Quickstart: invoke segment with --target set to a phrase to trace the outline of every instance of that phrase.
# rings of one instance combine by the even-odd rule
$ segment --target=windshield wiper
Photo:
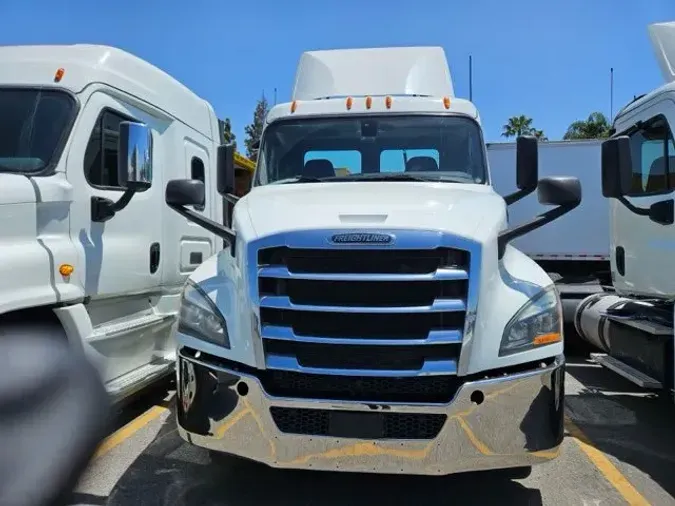
[[[341,180],[358,181],[385,181],[418,182],[431,182],[446,181],[450,180],[442,176],[428,176],[405,173],[366,173],[364,174],[357,174],[340,178]],[[457,179],[456,182],[463,182],[463,180]],[[455,182],[454,178],[451,182]]]
[[[332,178],[329,177],[325,178],[321,178],[309,176],[297,176],[289,178],[283,179],[273,182],[273,184],[279,184],[302,183],[306,183],[323,182],[327,180]]]

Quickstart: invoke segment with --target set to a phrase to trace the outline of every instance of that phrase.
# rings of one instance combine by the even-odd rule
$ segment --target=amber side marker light
[[[443,100],[443,104],[446,110],[450,108],[450,98],[448,97],[444,97]]]
[[[54,82],[57,83],[61,81],[65,73],[65,71],[63,68],[59,68],[55,73],[54,78]]]
[[[392,97],[388,96],[385,99],[385,105],[387,109],[390,109],[392,105]]]
[[[293,101],[290,109],[291,113],[294,113],[296,111],[297,107],[297,101]]]
[[[532,341],[535,346],[541,345],[550,344],[561,341],[561,333],[549,333],[547,334],[543,334],[538,336]]]
[[[366,108],[369,109],[372,107],[372,97],[368,96],[367,98],[366,96]]]
[[[349,96],[346,100],[346,106],[347,110],[351,110],[353,102],[353,99],[350,97]]]
[[[74,271],[74,267],[72,265],[68,264],[61,264],[59,267],[59,272],[62,276],[67,277],[71,275]]]

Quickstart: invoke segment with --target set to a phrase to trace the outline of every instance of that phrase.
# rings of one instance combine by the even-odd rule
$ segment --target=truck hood
[[[280,185],[269,185],[255,188],[236,205],[249,217],[253,235],[260,237],[291,230],[323,228],[346,228],[357,229],[380,228],[430,229],[449,232],[467,238],[481,241],[506,225],[506,207],[504,201],[490,186],[448,183],[384,182],[338,182],[332,183],[307,183]]]

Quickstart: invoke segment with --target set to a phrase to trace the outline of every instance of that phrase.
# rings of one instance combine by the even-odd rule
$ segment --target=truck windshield
[[[0,151],[0,172],[29,173],[38,172],[57,162],[60,141],[67,135],[75,108],[75,100],[65,92],[59,90],[0,88]]]
[[[480,184],[486,183],[485,153],[481,130],[477,123],[468,117],[421,115],[413,116],[392,115],[388,116],[366,116],[282,120],[267,126],[261,146],[260,161],[256,179],[256,185],[327,181],[441,181]]]

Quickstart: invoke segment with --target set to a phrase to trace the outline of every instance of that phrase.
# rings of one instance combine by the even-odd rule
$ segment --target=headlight
[[[230,343],[225,320],[216,306],[198,286],[189,280],[183,291],[179,316],[178,331],[182,333],[223,347],[230,348]]]
[[[499,351],[499,356],[508,355],[524,351],[548,344],[560,342],[562,338],[562,306],[555,285],[551,285],[543,290],[523,306],[509,322],[504,330]]]

